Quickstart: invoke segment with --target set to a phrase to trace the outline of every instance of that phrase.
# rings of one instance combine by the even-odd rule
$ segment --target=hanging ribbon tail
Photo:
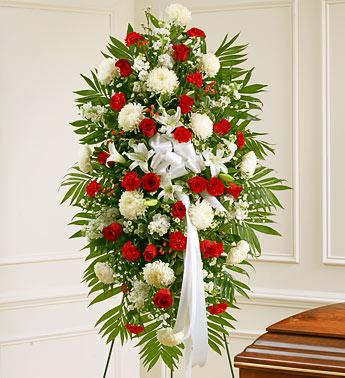
[[[186,377],[190,378],[192,367],[197,365],[203,367],[207,359],[208,343],[207,319],[203,277],[201,256],[199,239],[197,230],[189,218],[188,211],[190,204],[189,197],[185,194],[181,194],[180,199],[186,207],[187,235],[187,245],[184,260],[184,269],[183,278],[180,301],[174,331],[174,333],[183,332],[185,345],[186,371]]]

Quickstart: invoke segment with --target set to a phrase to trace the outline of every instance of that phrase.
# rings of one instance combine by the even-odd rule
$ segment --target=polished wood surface
[[[274,378],[278,377],[283,378],[300,377],[345,377],[345,304],[338,304],[307,311],[281,321],[267,328],[267,332],[235,358],[235,366],[240,368],[240,378]]]

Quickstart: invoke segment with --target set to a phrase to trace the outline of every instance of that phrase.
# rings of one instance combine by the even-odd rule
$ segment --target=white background
[[[109,34],[124,37],[127,20],[140,25],[143,9],[150,4],[158,13],[164,9],[167,1],[54,0],[17,2],[0,0],[0,158],[2,170],[1,198],[0,301],[0,378],[28,378],[61,377],[90,378],[101,377],[107,350],[93,326],[103,308],[87,309],[86,289],[80,284],[83,264],[79,243],[67,239],[72,230],[65,225],[72,212],[66,207],[58,207],[58,185],[67,168],[76,160],[77,148],[76,139],[67,123],[76,118],[72,92],[83,85],[79,75],[98,65]],[[270,86],[262,97],[265,104],[262,122],[256,128],[270,132],[269,140],[278,146],[276,156],[269,161],[295,190],[281,195],[286,208],[277,218],[283,238],[263,238],[264,254],[255,267],[250,284],[253,289],[251,301],[239,299],[241,311],[235,313],[239,323],[231,338],[231,349],[234,354],[239,352],[264,330],[266,326],[288,315],[345,298],[345,251],[343,247],[344,205],[343,196],[345,185],[343,166],[343,89],[345,85],[343,41],[345,30],[345,0],[231,1],[189,0],[181,2],[193,10],[193,26],[204,28],[211,49],[217,46],[226,32],[232,35],[241,30],[240,42],[249,43],[248,67],[256,66],[255,79]],[[133,348],[116,346],[109,377],[124,378],[139,377],[138,357]],[[207,366],[202,370],[196,369],[195,376],[202,378],[214,373],[219,377],[228,376],[226,359],[211,354]],[[167,372],[159,366],[147,375],[142,368],[141,377],[168,377]]]

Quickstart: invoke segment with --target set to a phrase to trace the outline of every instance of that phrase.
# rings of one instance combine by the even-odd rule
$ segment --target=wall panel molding
[[[331,211],[331,204],[332,200],[331,195],[331,111],[330,69],[330,61],[330,7],[345,4],[345,0],[322,0],[322,70],[323,96],[322,94],[323,112],[323,177],[323,264],[340,265],[345,265],[345,257],[332,254],[331,228],[331,220],[332,216]]]

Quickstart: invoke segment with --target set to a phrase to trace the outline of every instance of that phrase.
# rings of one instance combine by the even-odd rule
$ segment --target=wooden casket
[[[235,366],[240,370],[240,378],[277,378],[308,377],[345,377],[345,303],[317,308],[295,315],[270,326],[265,333],[249,346],[240,354],[235,357]]]

